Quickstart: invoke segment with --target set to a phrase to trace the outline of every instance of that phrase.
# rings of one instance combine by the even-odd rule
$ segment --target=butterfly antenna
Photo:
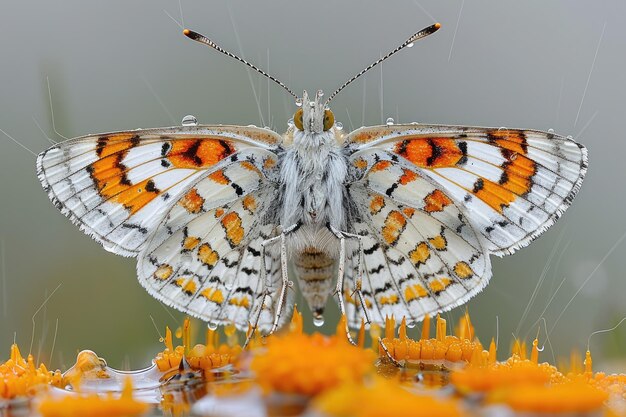
[[[348,80],[330,95],[325,104],[328,104],[337,94],[354,81],[376,66],[392,56],[406,47],[412,47],[414,43],[418,40],[434,33],[441,27],[440,23],[436,23],[426,28],[425,28],[409,37],[406,41],[384,56],[380,58],[368,66]]]
[[[299,97],[281,81],[251,63],[240,57],[224,49],[205,36],[188,29],[184,29],[182,34],[195,41],[206,45],[221,53],[239,61],[280,86],[298,101]]]

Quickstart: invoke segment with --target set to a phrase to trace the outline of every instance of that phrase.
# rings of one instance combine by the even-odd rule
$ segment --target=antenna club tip
[[[435,29],[440,29],[441,25],[438,21],[437,23],[436,23],[433,25]]]
[[[184,29],[182,30],[184,31],[182,31],[184,35],[189,37],[191,34],[191,30],[190,30],[186,28]]]

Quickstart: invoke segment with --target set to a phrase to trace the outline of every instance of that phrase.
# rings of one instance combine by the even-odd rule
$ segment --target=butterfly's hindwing
[[[414,173],[410,176],[415,183],[413,189],[422,192],[412,196],[417,207],[399,204],[395,198],[372,190],[380,185],[387,189],[407,174],[402,168],[390,164],[383,170],[372,171],[361,184],[353,184],[349,192],[361,210],[361,221],[354,221],[354,231],[363,237],[365,269],[363,280],[364,295],[368,295],[376,321],[383,320],[386,315],[404,316],[416,321],[421,320],[425,315],[453,308],[477,293],[488,283],[491,274],[489,261],[474,231],[467,226],[467,220],[452,204],[440,210],[425,204],[433,192],[440,191]],[[395,186],[394,191],[403,191]]]

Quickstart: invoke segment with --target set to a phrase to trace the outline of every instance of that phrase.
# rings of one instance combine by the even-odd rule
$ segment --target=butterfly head
[[[302,99],[297,101],[299,108],[294,115],[294,124],[298,130],[304,131],[306,133],[321,133],[330,130],[334,124],[334,116],[331,110],[327,108],[323,102],[321,101],[323,94],[322,90],[318,90],[313,100],[310,99],[307,92],[305,90],[303,93]]]

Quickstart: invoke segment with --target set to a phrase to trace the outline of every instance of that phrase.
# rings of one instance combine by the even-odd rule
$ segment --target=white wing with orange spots
[[[583,146],[568,138],[541,131],[429,125],[394,125],[359,129],[348,136],[347,142],[352,151],[352,172],[354,180],[360,179],[377,160],[413,170],[441,190],[445,197],[436,204],[456,204],[479,235],[485,249],[498,256],[509,254],[529,243],[555,222],[570,204],[580,187],[587,168],[587,151]],[[385,190],[391,199],[402,198],[394,189]],[[390,179],[389,187],[397,187],[396,183]]]
[[[374,321],[382,322],[385,316],[407,317],[408,320],[419,321],[426,315],[448,310],[462,304],[483,289],[490,279],[491,271],[489,259],[476,233],[470,226],[465,216],[453,204],[443,207],[438,205],[432,199],[439,197],[439,190],[414,172],[389,164],[383,169],[372,169],[366,179],[352,185],[349,193],[360,209],[359,218],[352,225],[354,233],[361,235],[364,251],[364,273],[362,279],[363,296]],[[350,325],[358,325],[362,313],[355,297],[350,297]],[[393,182],[388,178],[404,178],[394,190],[405,198],[388,197],[384,192]],[[344,292],[349,294],[354,285],[354,275],[350,275]],[[354,274],[354,253],[350,273]]]
[[[250,127],[224,126],[184,126],[169,128],[140,130],[87,136],[67,141],[54,146],[40,154],[37,159],[38,176],[53,203],[86,233],[102,244],[109,251],[126,256],[137,256],[153,233],[162,234],[157,228],[168,208],[178,204],[192,206],[200,203],[190,190],[194,183],[207,176],[213,180],[212,194],[206,197],[208,205],[220,205],[255,189],[255,183],[272,174],[272,168],[278,161],[272,150],[281,142],[280,136],[269,130]],[[250,165],[246,177],[233,171],[246,170],[244,162]],[[227,175],[237,175],[243,183],[231,182]]]
[[[262,330],[270,330],[277,287],[280,277],[278,260],[266,253],[267,286],[260,278],[261,262],[261,242],[275,234],[275,226],[263,224],[263,213],[271,202],[269,190],[261,189],[231,203],[195,214],[191,220],[180,215],[181,209],[175,205],[168,212],[162,225],[169,233],[165,240],[154,238],[149,241],[144,251],[140,254],[137,269],[139,280],[149,293],[159,300],[186,313],[215,324],[235,323],[240,330],[246,330],[251,317],[257,315],[259,307],[263,309],[259,325]],[[197,190],[203,190],[202,184],[197,184]]]
[[[484,288],[491,277],[490,252],[502,257],[526,245],[553,223],[569,205],[580,187],[587,167],[586,149],[569,139],[546,132],[448,126],[394,125],[358,129],[347,137],[346,146],[350,154],[349,194],[355,208],[351,214],[352,231],[362,236],[364,248],[364,272],[362,277],[356,277],[357,255],[352,251],[344,290],[351,326],[358,326],[364,313],[354,291],[356,279],[360,281],[365,304],[374,322],[382,322],[387,314],[414,320],[461,305]]]

